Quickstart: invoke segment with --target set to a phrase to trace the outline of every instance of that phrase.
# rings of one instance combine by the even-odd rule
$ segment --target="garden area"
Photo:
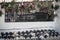
[[[31,2],[15,2],[15,0],[10,1],[12,2],[2,2],[1,4],[3,5],[0,7],[5,9],[5,22],[29,22],[33,21],[31,22],[42,21],[54,21],[54,17],[58,15],[56,14],[54,14],[54,10],[56,10],[60,7],[57,5],[56,4],[54,8],[53,3],[55,1],[43,1],[35,0]]]

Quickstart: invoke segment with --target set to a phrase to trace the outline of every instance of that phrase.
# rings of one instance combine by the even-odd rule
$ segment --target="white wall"
[[[4,20],[4,16],[3,14],[1,18],[0,16],[0,29],[5,29],[9,28],[7,29],[16,28],[54,28],[55,26],[55,21],[49,22],[8,22],[8,23],[3,21],[6,21]]]

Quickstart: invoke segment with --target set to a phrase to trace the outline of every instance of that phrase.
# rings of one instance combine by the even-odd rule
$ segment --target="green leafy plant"
[[[54,9],[57,10],[59,9],[59,5],[55,5]]]
[[[3,2],[1,6],[3,7],[1,8],[7,8],[9,4],[4,2]]]
[[[15,3],[15,0],[12,0],[11,2],[11,6],[14,7]]]
[[[13,11],[14,9],[17,14],[18,10],[18,6],[15,1],[16,0],[12,0],[10,5],[11,5]]]
[[[29,11],[29,7],[27,7],[26,9],[25,7],[25,12],[28,13]]]
[[[39,4],[38,2],[37,7],[40,8],[41,6],[40,2]]]
[[[55,6],[54,8],[52,4],[51,8],[57,10],[58,10],[60,6],[59,5],[55,5]]]
[[[7,8],[9,4],[4,1],[5,2],[2,2],[1,8],[7,9],[5,8]],[[3,13],[1,12],[3,11],[0,11],[0,15],[1,17]]]

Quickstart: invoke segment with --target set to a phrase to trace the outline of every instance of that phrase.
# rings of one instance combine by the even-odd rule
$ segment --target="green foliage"
[[[54,8],[52,4],[51,8],[57,10],[58,10],[60,6],[59,5],[55,5],[55,6]]]
[[[2,4],[2,8],[7,8],[9,4],[8,3],[4,3],[4,1]]]
[[[40,2],[39,4],[38,2],[37,7],[40,8],[41,6]]]
[[[15,0],[12,0],[11,4],[10,4],[13,10],[14,8],[15,10],[16,14],[18,11],[18,6],[15,2]]]
[[[26,11],[28,14],[30,7],[26,7],[25,9],[25,13]]]
[[[59,5],[55,5],[54,9],[57,10],[59,9]]]
[[[14,0],[11,1],[11,6],[14,6],[15,2]]]
[[[18,10],[18,5],[15,5],[15,11],[17,14]]]

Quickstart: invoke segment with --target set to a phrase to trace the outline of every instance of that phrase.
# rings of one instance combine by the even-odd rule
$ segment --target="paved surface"
[[[51,38],[47,38],[43,40],[60,40],[60,37],[51,37]],[[14,39],[14,40],[36,40],[36,39]],[[0,39],[0,40],[4,40],[4,39]],[[13,40],[13,39],[10,39],[10,40]],[[38,39],[37,40],[38,40]]]

